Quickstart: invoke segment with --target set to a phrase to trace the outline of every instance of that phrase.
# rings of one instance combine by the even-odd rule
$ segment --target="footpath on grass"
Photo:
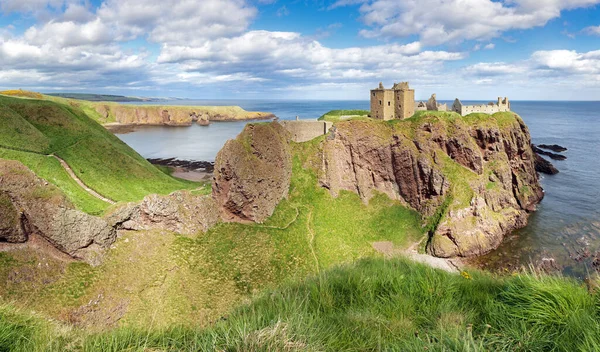
[[[103,201],[113,205],[117,203],[110,199],[103,196],[91,188],[86,185],[74,172],[70,166],[62,159],[54,154],[46,154],[39,152],[28,150],[22,148],[18,148],[1,145],[0,144],[0,148],[16,151],[35,154],[41,155],[54,158],[58,160],[69,176],[82,188],[91,195]]]

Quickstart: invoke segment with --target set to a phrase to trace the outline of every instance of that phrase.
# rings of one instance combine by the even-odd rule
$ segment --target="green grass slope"
[[[104,351],[329,351],[596,351],[600,349],[600,297],[575,281],[562,278],[524,274],[507,277],[496,277],[479,272],[451,274],[403,260],[368,259],[327,271],[319,275],[288,283],[277,289],[268,291],[205,328],[178,327],[138,329],[127,327],[100,333],[69,330],[35,316],[25,314],[5,304],[0,306],[0,348],[17,351],[51,350]]]
[[[351,119],[356,119],[367,118],[370,114],[370,110],[333,110],[326,113],[317,119],[320,121],[329,121],[334,122]],[[343,119],[342,117],[347,117]]]
[[[424,237],[419,214],[384,196],[375,197],[368,206],[356,194],[344,192],[336,199],[317,184],[316,168],[319,164],[318,141],[293,145],[293,175],[289,197],[278,206],[273,216],[264,224],[221,223],[206,233],[188,237],[162,231],[134,232],[123,234],[100,267],[90,267],[81,263],[67,263],[50,259],[45,255],[28,250],[14,251],[5,255],[6,261],[0,267],[0,296],[2,300],[18,302],[16,306],[33,310],[62,321],[103,328],[116,324],[140,327],[154,326],[163,328],[171,325],[204,326],[226,314],[231,308],[267,288],[273,288],[289,280],[302,278],[344,262],[350,262],[366,256],[378,255],[371,245],[376,241],[392,241],[397,248],[404,248]],[[95,312],[89,313],[81,307],[97,299],[102,296]],[[27,280],[18,279],[37,267],[41,261],[43,269]]]
[[[68,105],[47,101],[15,98],[0,96],[0,158],[19,160],[39,175],[63,190],[74,204],[84,211],[96,213],[105,209],[108,205],[90,196],[72,181],[56,160],[45,155],[54,154],[65,160],[83,182],[101,194],[116,201],[131,201],[138,200],[151,193],[166,194],[178,189],[195,188],[199,184],[172,178],[157,169],[124,143],[86,115],[83,110]]]

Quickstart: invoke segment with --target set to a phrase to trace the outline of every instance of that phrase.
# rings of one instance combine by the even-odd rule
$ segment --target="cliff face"
[[[365,200],[370,199],[376,190],[403,202],[435,220],[428,250],[433,255],[443,257],[480,255],[498,247],[506,233],[526,225],[527,215],[544,196],[538,181],[528,129],[519,117],[511,113],[503,113],[488,117],[422,117],[400,122],[386,123],[370,121],[339,122],[323,146],[323,168],[319,182],[336,196],[341,189],[358,193]]]
[[[116,239],[116,231],[104,220],[84,213],[74,209],[61,192],[57,188],[38,178],[28,169],[19,162],[0,160],[0,239],[10,243],[19,243],[26,242],[31,234],[36,234],[44,238],[60,250],[76,258],[82,259],[92,264],[99,264],[103,253]]]
[[[106,120],[115,120],[117,123],[125,125],[161,125],[188,126],[195,122],[202,125],[206,125],[211,121],[229,121],[238,120],[267,119],[276,117],[273,114],[260,112],[249,112],[244,110],[239,107],[214,107],[158,106],[148,105],[144,106],[124,105],[109,103],[96,103],[94,106],[96,111]]]
[[[289,135],[281,125],[276,123],[268,124],[249,124],[235,140],[228,141],[217,156],[214,171],[213,196],[220,208],[224,221],[237,221],[244,222],[249,221],[262,222],[271,216],[276,206],[288,193],[291,177],[292,162],[288,139]]]

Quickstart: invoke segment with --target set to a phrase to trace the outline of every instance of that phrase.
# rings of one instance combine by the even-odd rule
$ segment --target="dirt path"
[[[53,157],[59,161],[61,165],[67,172],[72,179],[81,187],[86,191],[93,196],[110,204],[116,204],[116,202],[101,195],[89,187],[85,185],[81,179],[79,179],[72,169],[64,160],[57,156],[52,154],[47,156]]]
[[[116,204],[116,202],[112,200],[101,195],[89,187],[84,184],[77,176],[70,167],[64,160],[57,156],[53,154],[46,154],[34,151],[18,148],[11,147],[0,145],[0,148],[22,152],[43,155],[48,157],[52,157],[58,160],[63,168],[67,171],[68,175],[81,187],[86,191],[93,196],[110,204]],[[72,145],[64,148],[63,149],[71,148],[81,142],[81,139]]]
[[[313,244],[315,235],[314,232],[311,227],[312,215],[313,213],[311,208],[309,212],[307,219],[307,226],[308,234],[309,246],[312,254],[314,258],[317,271],[320,275],[320,266]]]
[[[381,253],[386,257],[390,258],[392,257],[403,256],[413,261],[425,264],[431,267],[453,273],[459,273],[462,265],[459,261],[452,259],[438,258],[425,254],[421,254],[417,252],[418,243],[413,244],[412,246],[404,250],[396,248],[392,242],[386,241],[381,242],[374,242],[372,245],[375,250]]]

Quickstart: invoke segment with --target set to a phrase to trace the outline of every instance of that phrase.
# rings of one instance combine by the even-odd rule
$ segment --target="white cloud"
[[[582,32],[586,34],[591,35],[600,36],[600,26],[590,26],[585,28],[584,28]]]
[[[550,20],[560,16],[560,11],[599,4],[600,0],[505,0],[504,2],[488,0],[373,0],[361,5],[362,20],[373,29],[362,30],[361,34],[366,37],[405,37],[417,34],[424,45],[437,45],[449,42],[460,42],[466,40],[484,40],[500,36],[502,32],[515,29],[526,29],[544,25]]]
[[[550,85],[554,85],[557,81],[565,82],[569,80],[575,80],[582,83],[600,85],[600,51],[580,52],[565,50],[552,50],[548,51],[535,51],[528,59],[510,63],[503,62],[483,63],[477,63],[464,68],[463,71],[465,77],[470,77],[474,79],[490,79],[497,78],[501,81],[508,81],[513,82],[521,80],[529,80],[532,82],[540,82],[546,80],[551,81]]]
[[[367,47],[355,47],[340,49],[329,48],[316,41],[293,32],[250,31],[238,37],[218,39],[197,47],[164,45],[158,58],[158,63],[179,64],[183,70],[190,72],[196,71],[200,72],[210,70],[220,74],[226,74],[234,72],[253,72],[257,77],[270,78],[274,76],[301,78],[305,81],[324,79],[331,80],[350,80],[379,79],[383,77],[424,74],[441,69],[444,62],[462,59],[465,55],[460,53],[441,51],[423,51],[419,42],[402,45],[392,44]]]
[[[167,4],[162,0],[148,0],[141,3],[136,0],[107,0],[98,11],[98,15],[105,23],[110,23],[121,30],[128,38],[147,34],[149,40],[157,43],[180,44],[200,44],[207,39],[230,36],[239,34],[246,30],[257,11],[254,7],[247,5],[244,0],[182,0]]]
[[[555,50],[551,51],[536,51],[531,57],[532,62],[538,70],[551,70],[555,72],[566,74],[573,74],[596,75],[596,78],[600,78],[600,50],[587,52],[588,53],[579,53],[575,51],[561,50]]]

